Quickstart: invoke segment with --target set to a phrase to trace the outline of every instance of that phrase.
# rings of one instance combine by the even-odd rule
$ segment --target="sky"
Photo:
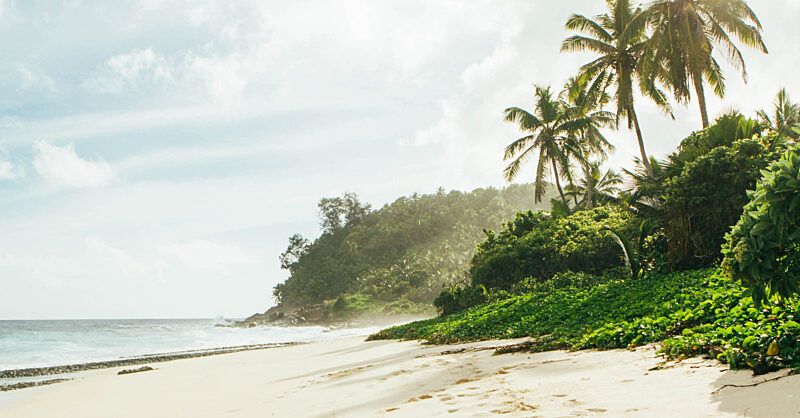
[[[190,0],[64,1],[0,0],[0,251],[0,319],[226,317],[243,317],[273,306],[272,287],[286,278],[277,261],[291,234],[298,232],[312,239],[320,234],[316,203],[321,198],[353,191],[376,208],[413,192],[504,186],[502,150],[521,133],[503,120],[502,111],[509,106],[533,107],[533,83],[559,88],[590,56],[558,53],[561,40],[570,34],[563,26],[570,13],[602,13],[603,1],[488,0],[320,1]],[[750,0],[764,26],[769,55],[744,50],[749,72],[747,85],[732,67],[725,66],[729,89],[725,99],[708,98],[711,116],[733,108],[749,114],[770,104],[779,88],[786,87],[800,99],[798,39],[794,19],[800,9],[797,0]],[[674,121],[643,100],[638,109],[648,152],[662,157],[702,123],[695,103],[676,107]],[[607,135],[617,148],[606,165],[630,167],[637,150],[633,133],[624,129]],[[531,166],[520,174],[520,182],[533,178]]]

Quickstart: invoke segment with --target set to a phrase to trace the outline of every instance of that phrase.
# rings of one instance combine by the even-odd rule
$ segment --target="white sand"
[[[753,378],[749,371],[734,372],[712,360],[692,359],[650,372],[661,361],[650,346],[633,351],[624,350],[492,355],[490,350],[441,355],[454,346],[423,346],[414,342],[364,342],[360,337],[320,343],[153,364],[154,371],[117,376],[118,368],[85,373],[77,380],[40,389],[0,413],[0,417],[238,417],[393,416],[490,416],[507,412],[513,416],[716,416],[797,416],[800,412],[800,376],[793,376],[747,388],[727,387],[716,393],[711,393],[725,384],[748,384],[787,373],[783,371]],[[462,345],[457,347],[483,347],[514,342],[504,341]]]

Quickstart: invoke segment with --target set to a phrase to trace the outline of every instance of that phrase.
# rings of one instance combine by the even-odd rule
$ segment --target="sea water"
[[[364,335],[378,330],[369,328],[346,328],[330,330],[324,327],[276,327],[232,328],[215,326],[222,321],[210,319],[128,319],[116,320],[0,320],[0,370],[63,365],[120,359],[150,354],[158,354],[178,351],[260,344],[321,341],[357,335]]]

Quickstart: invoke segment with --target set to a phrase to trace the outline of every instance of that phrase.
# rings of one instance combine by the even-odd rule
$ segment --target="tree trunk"
[[[551,161],[556,185],[563,203],[567,212],[569,212],[569,208],[567,200],[560,184],[559,174],[556,163],[554,157]]]
[[[591,210],[595,208],[592,186],[593,181],[591,169],[588,162],[584,165],[584,173],[586,180],[586,195],[585,199],[588,205],[588,209]]]
[[[628,111],[634,124],[635,131],[637,136],[641,157],[642,163],[646,169],[648,175],[653,176],[653,171],[648,156],[647,156],[639,123],[638,118],[632,105]]]
[[[704,130],[709,126],[709,122],[706,99],[705,97],[703,83],[702,75],[698,74],[693,75],[693,79],[700,109],[701,113],[702,121]]]

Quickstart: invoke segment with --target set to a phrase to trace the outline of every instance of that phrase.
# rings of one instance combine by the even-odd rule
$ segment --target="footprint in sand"
[[[457,409],[452,409],[448,410],[448,413],[454,413],[458,411],[460,409],[455,408]]]
[[[599,413],[603,413],[608,411],[606,409],[598,408],[587,408],[587,411],[592,412]]]
[[[568,395],[564,394],[555,394],[551,396],[555,397],[565,397]]]
[[[388,408],[390,409],[386,409],[385,412],[391,412],[396,410],[400,408]]]
[[[426,399],[430,399],[434,397],[431,395],[426,394],[418,397],[418,399],[422,400]]]

